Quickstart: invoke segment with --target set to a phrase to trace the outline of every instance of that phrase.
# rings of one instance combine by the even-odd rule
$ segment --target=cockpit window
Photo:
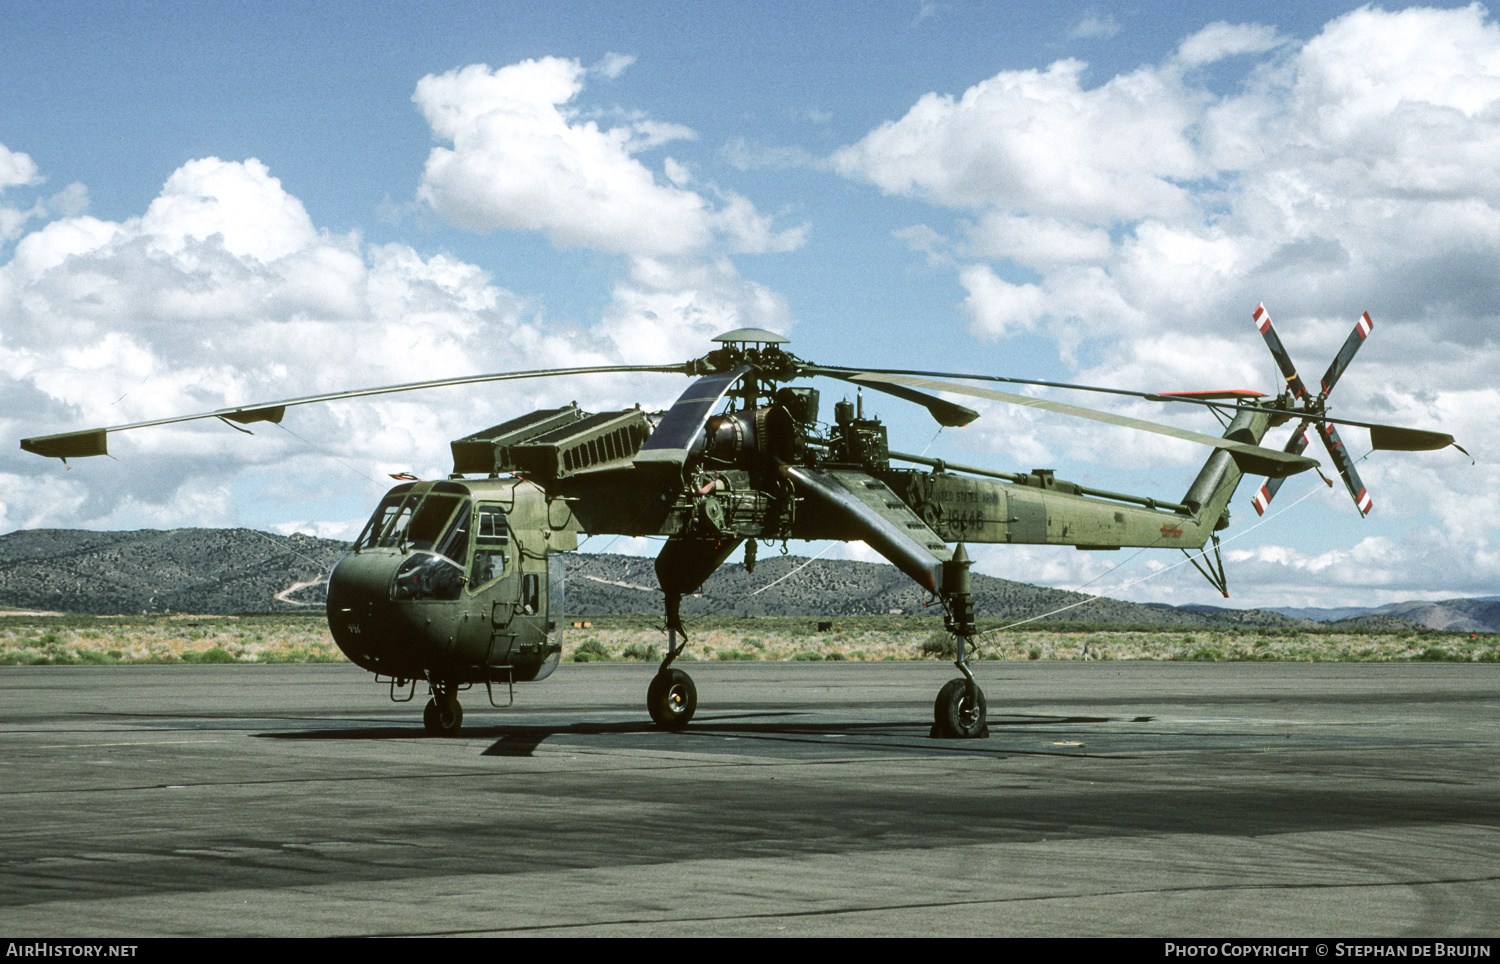
[[[415,502],[416,497],[409,494],[409,486],[402,486],[392,491],[385,496],[362,531],[355,543],[355,550],[371,548],[381,544],[382,537],[389,528],[403,502]]]
[[[458,599],[465,580],[465,563],[468,552],[471,515],[469,500],[451,495],[430,495],[416,509],[406,530],[406,537],[413,551],[397,570],[391,583],[391,598],[398,600],[438,600],[449,601]],[[453,516],[445,530],[432,541],[425,538],[431,527],[447,520],[448,515]]]
[[[378,547],[388,547],[432,551],[445,534],[451,537],[450,521],[461,505],[466,509],[469,501],[457,494],[432,492],[425,495],[397,490],[387,494],[365,527],[355,545],[356,550]],[[465,545],[455,557],[461,559]]]
[[[416,508],[403,535],[408,547],[419,550],[431,550],[445,530],[456,508],[467,501],[456,495],[432,493],[426,496]]]

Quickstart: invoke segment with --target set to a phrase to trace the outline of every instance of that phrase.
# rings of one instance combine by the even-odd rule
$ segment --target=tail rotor
[[[1324,413],[1326,399],[1374,326],[1368,312],[1363,314],[1329,366],[1320,383],[1320,393],[1315,397],[1308,391],[1275,330],[1268,312],[1261,303],[1253,312],[1253,318],[1286,381],[1291,398],[1308,417],[1303,418],[1283,451],[1298,455],[1307,447],[1307,427],[1314,425],[1361,515],[1365,517],[1373,507],[1373,503],[1335,426],[1316,417]],[[1282,483],[1283,479],[1271,478],[1255,493],[1252,502],[1258,514],[1263,514]]]

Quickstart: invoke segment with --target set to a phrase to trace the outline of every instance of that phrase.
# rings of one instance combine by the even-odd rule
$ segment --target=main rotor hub
[[[774,332],[757,328],[742,328],[721,334],[711,340],[723,346],[692,362],[688,366],[691,374],[714,374],[729,371],[740,366],[748,366],[751,370],[731,395],[743,399],[743,407],[754,407],[758,399],[771,397],[777,384],[796,378],[803,363],[793,355],[782,350],[779,346],[788,342],[787,338]]]

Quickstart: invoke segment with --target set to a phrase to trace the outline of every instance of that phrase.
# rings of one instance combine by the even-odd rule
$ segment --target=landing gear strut
[[[423,715],[424,727],[429,736],[454,737],[461,728],[463,717],[462,708],[451,685],[434,684],[432,697],[426,705]]]
[[[944,684],[935,701],[933,736],[947,738],[980,738],[988,736],[985,697],[969,667],[968,647],[976,631],[973,599],[970,589],[969,569],[970,560],[964,547],[960,542],[951,561],[943,563],[943,595],[948,609],[946,628],[954,635],[956,644],[955,666],[964,676]]]
[[[653,722],[666,729],[679,729],[686,726],[695,713],[697,701],[696,686],[688,673],[671,667],[672,662],[686,644],[686,634],[682,630],[678,608],[680,597],[669,593],[667,600],[668,651],[648,689],[647,706]],[[680,633],[683,641],[681,646],[678,642]]]

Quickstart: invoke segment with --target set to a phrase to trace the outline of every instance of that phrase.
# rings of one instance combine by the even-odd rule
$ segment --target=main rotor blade
[[[107,454],[107,433],[213,418],[219,418],[242,424],[263,421],[279,423],[287,407],[417,390],[520,379],[569,375],[630,373],[689,373],[686,365],[669,366],[607,366],[538,370],[465,376],[329,393],[221,409],[213,411],[23,439],[20,444],[23,450],[47,457],[68,458]]]
[[[942,562],[951,558],[951,552],[930,530],[918,523],[916,532],[893,521],[877,502],[867,502],[859,496],[876,491],[888,497],[895,495],[879,481],[862,472],[830,472],[783,464],[778,470],[793,482],[800,497],[825,509],[849,528],[848,538],[857,538],[882,555],[921,587],[936,594],[942,586]],[[937,541],[918,541],[913,534],[923,534]]]
[[[1316,467],[1319,463],[1314,459],[1134,418],[1037,398],[915,377],[870,373],[851,376],[852,381],[871,383],[883,382],[970,395],[1087,419],[1194,442],[1229,451],[1244,472],[1280,478]]]
[[[935,420],[944,427],[962,427],[980,417],[977,411],[913,389],[893,384],[868,384],[871,388],[926,408]],[[811,366],[802,369],[802,375],[820,375],[847,381],[854,381],[853,373],[843,370]]]
[[[663,465],[680,470],[702,439],[705,426],[713,410],[736,383],[751,370],[749,366],[741,365],[729,371],[706,375],[696,380],[670,408],[632,461],[638,466]]]
[[[824,366],[809,366],[808,371],[840,377],[837,373],[844,372],[847,380],[859,380],[859,376],[899,377],[903,384],[921,384],[924,378],[951,378],[1037,386],[1115,395],[1153,401],[1191,404],[1230,413],[1237,411],[1238,405],[1226,404],[1226,399],[1215,399],[1208,396],[1219,395],[1235,398],[1253,397],[1253,393],[1242,392],[1182,393],[1159,393],[1001,376],[990,376],[967,373],[885,369],[835,369]],[[1405,451],[1430,451],[1452,446],[1467,454],[1450,434],[1392,426],[1295,410],[1267,409],[1273,413],[1280,411],[1291,417],[1299,417],[1318,424],[1326,423],[1370,429],[1372,448]],[[953,387],[944,385],[943,390],[973,395],[977,392],[965,386]],[[1025,396],[1007,396],[1007,398],[1027,398],[1029,404],[1038,400]],[[928,388],[944,383],[933,382]]]

